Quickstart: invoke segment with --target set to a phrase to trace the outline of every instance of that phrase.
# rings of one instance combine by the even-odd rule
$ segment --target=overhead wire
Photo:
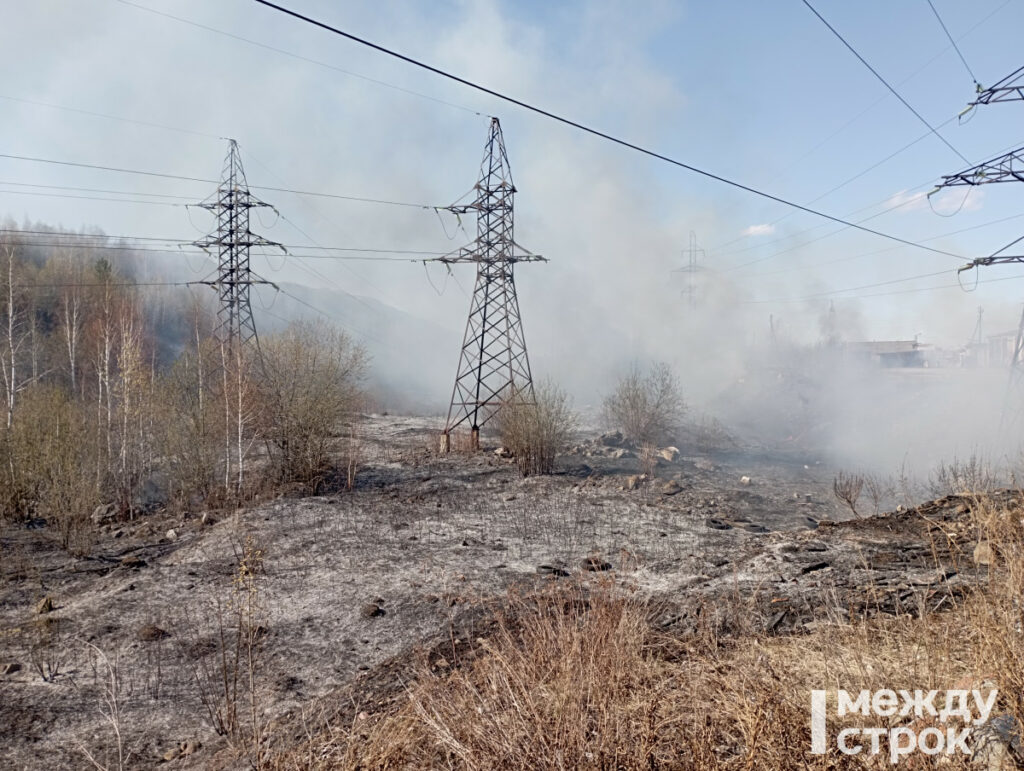
[[[174,207],[186,207],[187,204],[168,201],[140,199],[119,198],[109,197],[35,191],[0,189],[0,194],[19,195],[25,195],[39,197],[97,201],[104,202],[114,202],[149,205],[158,205]]]
[[[193,201],[195,197],[160,193],[156,193],[136,191],[114,190],[99,188],[92,188],[72,186],[22,182],[20,181],[0,180],[0,185],[4,185],[48,189],[69,190],[79,192],[89,192],[116,195],[137,196],[161,198],[170,198],[185,201]]]
[[[784,237],[765,242],[753,244],[732,251],[720,256],[726,256],[746,252],[789,241],[798,236],[819,230],[826,225],[821,224],[812,227],[794,232]],[[759,259],[739,265],[727,267],[723,272],[729,272],[779,256],[786,254],[844,231],[848,228],[839,228],[825,235],[780,251]],[[920,194],[890,206],[873,216],[879,216],[895,211],[912,202],[921,198]],[[888,197],[875,202],[848,213],[844,217],[849,217],[885,202],[891,200],[893,196]],[[902,192],[907,193],[927,187],[934,187],[933,179]],[[935,210],[931,199],[927,199],[930,208],[941,216],[946,216]],[[1006,150],[1019,146],[1020,142],[1006,146]],[[935,239],[929,238],[923,238],[921,244]],[[963,208],[967,200],[964,199],[957,211]],[[732,243],[740,239],[734,239]]]
[[[639,153],[774,202],[875,235],[929,251],[938,251],[906,239],[849,222],[843,219],[755,188],[612,135],[449,72],[300,13],[268,0],[254,0],[254,2],[372,49],[529,111]]]
[[[923,124],[954,153],[970,166],[971,162],[944,137],[883,77],[867,61],[814,7],[808,0],[801,1],[881,83]]]
[[[927,0],[929,6],[964,66],[975,85],[980,88],[978,80],[971,69],[956,42],[952,36],[931,0]]]
[[[0,243],[18,246],[58,248],[70,248],[86,250],[100,250],[129,251],[143,253],[162,253],[188,256],[203,255],[209,256],[209,252],[198,249],[179,249],[159,248],[121,244],[85,244],[70,242],[44,242],[33,240],[15,241],[5,238],[0,239]],[[334,255],[290,253],[287,256],[305,259],[316,259],[342,261],[391,262],[413,264],[431,260],[422,258],[404,257],[389,257],[385,256],[375,257],[355,255]],[[449,253],[437,252],[437,256],[445,256]]]
[[[963,288],[959,281],[954,283],[876,293],[853,295],[846,297],[832,298],[836,300],[845,300],[864,299],[887,296],[925,292],[947,289]],[[818,299],[819,295],[799,298],[787,298],[772,300],[755,300],[741,301],[738,303],[744,305],[757,304],[785,304],[799,302],[804,302],[814,299]],[[1024,279],[1024,274],[977,280],[976,284],[985,284]]]
[[[768,300],[758,300],[746,301],[746,304],[763,304],[779,302],[798,302],[841,294],[849,292],[906,282],[943,275],[949,271],[940,271],[912,276],[843,289],[826,291],[804,296],[799,298]],[[990,256],[996,256],[1024,240],[1024,235],[1018,237],[994,252]],[[950,287],[963,286],[959,282],[959,271],[957,272],[958,284],[949,285]],[[989,283],[986,281],[976,281],[975,286],[979,283]]]
[[[472,108],[429,95],[350,71],[334,65],[251,39],[178,16],[164,12],[127,0],[115,0],[117,2],[166,18],[242,42],[344,74],[365,81],[479,116],[483,116],[483,113]]]
[[[137,120],[94,111],[60,105],[29,99],[0,94],[0,99],[26,104],[102,118],[123,121],[138,125],[207,138],[220,139],[215,135],[191,129],[182,128],[159,123]]]
[[[323,316],[326,320],[337,321],[337,317],[328,313],[284,289],[279,288],[278,291],[285,296]],[[367,333],[352,329],[354,333],[379,344],[384,345],[383,341]],[[348,296],[354,297],[352,294]]]
[[[10,228],[0,228],[0,234],[15,236],[39,236],[49,238],[124,241],[141,241],[171,245],[190,246],[192,242],[184,239],[138,236],[96,234]],[[394,254],[428,256],[449,256],[451,251],[372,248],[282,244],[289,249],[307,249],[311,250],[383,254]],[[344,255],[303,255],[312,259],[345,259]],[[112,248],[116,246],[124,248],[144,248],[131,246],[99,244],[92,248]],[[395,261],[410,262],[419,262],[419,259],[411,258],[395,258]],[[373,260],[387,260],[382,258],[365,258]],[[35,244],[30,239],[26,244]],[[304,235],[304,231],[298,230]]]
[[[956,230],[950,231],[923,239],[923,241],[931,241],[987,227],[1023,217],[1024,213],[1004,217]],[[828,261],[815,263],[814,267],[826,266],[874,255],[880,254],[903,248],[899,245],[876,250],[850,255]],[[801,265],[766,272],[747,274],[744,278],[754,280],[769,276],[804,270],[807,266]]]
[[[314,238],[290,218],[282,217],[287,224],[317,247],[321,246]],[[255,162],[274,178],[280,179],[276,173],[267,165],[254,156],[250,151],[246,151],[246,156]],[[342,287],[323,274],[308,266],[302,266],[305,270],[334,285],[338,290],[345,291]],[[362,282],[380,291],[383,291],[357,272],[346,266],[346,270]],[[319,216],[326,221],[333,223],[317,208],[308,202],[302,201],[307,205]],[[366,301],[360,300],[364,305]]]
[[[219,185],[221,180],[166,173],[68,161],[4,153],[0,153],[0,158],[99,170],[116,173],[121,173],[177,180],[205,184]],[[433,210],[437,206],[429,204],[395,201],[393,200],[328,193],[258,185],[250,185],[250,189],[278,192],[291,193],[297,195],[317,197],[428,210]]]
[[[896,157],[931,135],[930,130],[885,158],[808,202],[808,204],[814,204]],[[886,96],[881,96],[867,107],[830,135],[816,144],[813,148],[802,155],[797,161],[805,159],[827,143],[887,98]],[[962,40],[984,24],[991,18],[1012,2],[1012,0],[1004,0],[1004,2],[991,11],[965,31],[960,38]],[[944,48],[901,81],[899,85],[902,85],[929,67],[946,53],[949,48]],[[750,234],[743,234],[726,242],[710,247],[708,251],[717,253],[722,249],[740,241],[750,238]],[[960,116],[955,116],[938,125],[939,130],[955,120],[964,123],[968,122]],[[788,212],[768,224],[775,225],[793,214]],[[756,245],[750,248],[759,248]]]

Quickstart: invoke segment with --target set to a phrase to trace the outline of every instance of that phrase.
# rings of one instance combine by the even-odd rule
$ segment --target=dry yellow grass
[[[979,498],[972,514],[979,537],[997,546],[987,583],[958,604],[926,617],[877,618],[851,625],[829,624],[807,634],[782,637],[743,635],[720,639],[709,625],[680,640],[656,631],[660,608],[609,582],[589,587],[556,585],[528,596],[512,596],[486,639],[477,640],[477,654],[455,669],[425,665],[394,707],[312,735],[308,745],[277,761],[280,767],[376,769],[672,769],[890,768],[888,755],[847,757],[834,748],[825,756],[810,755],[810,690],[969,689],[991,680],[1000,689],[995,711],[1021,718],[1024,671],[1022,522],[1020,512],[996,508]],[[901,763],[906,768],[972,767],[966,757],[927,756],[917,753]],[[744,617],[742,603],[728,609],[736,621]],[[912,716],[892,719],[891,725],[913,723]]]

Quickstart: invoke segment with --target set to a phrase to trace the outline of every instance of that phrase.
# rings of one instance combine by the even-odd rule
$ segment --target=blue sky
[[[251,183],[444,205],[473,184],[486,132],[486,118],[472,111],[501,116],[517,185],[517,240],[550,258],[519,272],[523,311],[535,358],[556,363],[568,347],[611,346],[620,356],[654,353],[673,338],[651,328],[714,327],[749,338],[764,334],[768,318],[784,319],[793,335],[813,341],[822,315],[833,298],[851,337],[911,338],[952,345],[966,341],[979,305],[985,306],[988,332],[1015,325],[1024,279],[981,284],[973,294],[957,289],[905,292],[954,283],[959,261],[848,230],[808,244],[839,227],[590,137],[288,19],[246,0],[138,0],[141,5],[331,64],[362,77],[334,71],[110,0],[7,1],[0,33],[0,95],[189,129],[203,135],[145,127],[5,99],[0,152],[210,177],[218,175],[225,146],[217,137],[231,135],[241,143]],[[682,161],[805,204],[928,132],[800,2],[331,2],[327,0],[289,0],[289,6],[467,77],[650,147]],[[934,126],[954,117],[972,96],[973,83],[925,1],[845,3],[817,0],[817,10]],[[264,234],[290,243],[445,250],[465,238],[428,211],[272,196],[285,217]],[[469,300],[471,268],[448,275],[437,265],[279,261],[258,265],[270,278],[337,287],[371,296],[459,331]],[[993,225],[991,221],[1020,214],[1024,186],[993,185],[974,193],[955,216],[939,216],[922,201],[913,201],[865,224],[965,256],[983,256],[1024,232],[1024,217]],[[26,188],[0,184],[0,211],[20,221],[27,218],[76,227],[97,225],[110,233],[192,239],[208,226],[200,212],[187,216],[185,209],[29,196]],[[837,216],[869,217],[966,164],[933,135],[812,205]],[[1021,66],[1014,43],[1024,12],[1021,2],[933,0],[969,64],[984,85]],[[202,185],[0,160],[0,180],[204,196]],[[954,121],[941,130],[958,151],[975,163],[1024,140],[1024,103],[980,108],[969,122]],[[706,307],[698,325],[678,306],[680,252],[693,229],[706,250]],[[955,190],[932,200],[941,213],[953,215],[964,194]],[[839,291],[939,271],[946,275],[856,291]],[[1024,268],[984,268],[981,279],[1024,276]],[[369,82],[369,77],[458,106],[441,103]]]

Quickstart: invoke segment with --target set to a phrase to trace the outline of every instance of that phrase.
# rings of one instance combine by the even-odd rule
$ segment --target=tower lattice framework
[[[1024,181],[1024,147],[1017,148],[952,175],[943,175],[942,181],[927,196],[932,195],[942,189],[954,187],[972,187],[987,184]],[[1024,417],[1024,312],[1022,312],[1017,331],[1000,421],[999,432],[1004,436],[1016,436],[1020,422]],[[1020,67],[987,89],[977,85],[976,97],[960,115],[964,115],[980,105],[1008,102],[1024,102],[1024,67]],[[1020,237],[990,255],[972,260],[958,270],[961,272],[982,266],[1013,263],[1024,263],[1024,254],[1008,250],[1020,242]],[[979,313],[978,332],[980,337],[981,318]]]
[[[214,288],[218,296],[218,318],[214,333],[216,339],[230,348],[258,340],[250,303],[250,289],[253,284],[272,284],[254,275],[250,267],[250,250],[254,247],[270,247],[285,251],[283,245],[250,232],[250,211],[255,208],[274,208],[249,192],[237,142],[229,138],[229,147],[218,188],[213,197],[197,205],[214,213],[217,223],[216,232],[194,243],[198,247],[217,256],[218,264],[215,278],[204,282]]]
[[[444,263],[475,263],[477,267],[475,284],[442,442],[442,450],[450,450],[451,431],[468,424],[473,450],[479,448],[479,431],[498,411],[503,401],[516,393],[533,399],[533,384],[515,284],[514,267],[517,262],[545,261],[541,256],[523,252],[514,241],[514,197],[516,193],[499,120],[492,117],[479,178],[475,188],[476,198],[471,204],[446,207],[456,214],[475,213],[477,218],[477,237],[473,243],[459,250],[454,256],[439,258]]]

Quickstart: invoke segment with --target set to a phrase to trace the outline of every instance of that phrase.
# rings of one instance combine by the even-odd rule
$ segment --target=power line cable
[[[0,194],[17,195],[24,195],[37,197],[56,198],[79,200],[87,200],[105,202],[113,202],[139,204],[158,205],[174,207],[184,207],[188,204],[167,201],[140,199],[120,198],[62,193],[34,191],[0,189]]]
[[[69,242],[44,242],[35,240],[13,241],[8,238],[2,238],[0,243],[16,246],[58,248],[71,248],[77,250],[127,251],[145,254],[158,253],[191,256],[210,256],[208,252],[198,250],[157,248],[146,246],[107,244],[85,244]],[[306,254],[289,252],[287,256],[305,259],[316,259],[340,261],[362,261],[379,263],[390,262],[412,264],[428,261],[423,258],[403,257],[344,255]],[[433,252],[429,254],[446,256],[452,253]],[[323,279],[322,275],[317,277]]]
[[[281,215],[282,219],[293,229],[317,247],[321,246],[311,235],[290,219]],[[310,267],[300,265],[301,268],[316,275],[322,280],[332,283],[338,290],[345,291],[342,287],[323,274]],[[254,156],[251,152],[246,152],[247,156],[258,164],[273,178],[280,180],[279,176],[268,166]],[[347,271],[365,284],[375,289],[379,292],[384,292],[363,276],[347,266],[344,266]],[[309,202],[299,197],[300,201],[311,208],[318,216],[327,221],[331,221]],[[365,301],[360,300],[365,306]]]
[[[867,289],[901,283],[948,274],[950,271],[939,271],[931,273],[920,274],[903,278],[891,280],[842,289],[826,291],[812,294],[797,298],[792,298],[777,300],[761,300],[747,301],[747,304],[759,304],[777,302],[796,302],[827,297],[863,289]]]
[[[67,161],[12,154],[0,153],[0,158],[106,171],[185,181],[206,184],[221,184],[218,180],[165,173]],[[266,191],[292,193],[298,195],[319,197],[395,206],[431,210],[438,208],[433,205],[345,195],[266,186],[250,185],[250,189],[257,189]]]
[[[597,137],[699,175],[761,197],[868,233],[929,251],[945,253],[899,237],[849,222],[843,219],[791,201],[708,171],[590,127],[423,62],[267,0],[253,1],[304,22],[345,38],[491,96]]]
[[[807,203],[813,204],[904,152],[932,134],[930,130],[916,139],[875,164]],[[795,163],[806,158],[837,136],[887,98],[886,96],[881,96],[840,128],[818,143],[810,150],[802,155]],[[1011,0],[1005,1],[975,23],[960,36],[961,41],[1010,4]],[[948,47],[942,50],[897,84],[903,85],[928,68],[946,53]],[[708,251],[716,253],[728,246],[750,237],[750,235],[741,235],[724,243],[713,246]],[[936,126],[939,130],[960,117],[955,116]],[[790,212],[769,223],[774,225],[790,216]],[[766,244],[759,244],[749,248],[758,248]]]
[[[825,225],[821,224],[813,227],[797,231],[784,237],[775,239],[767,242],[752,244],[748,246],[733,250],[721,256],[731,255],[758,249],[788,241],[798,236],[813,232],[819,229]],[[845,231],[847,228],[839,228],[825,235],[780,251],[774,253],[763,258],[724,269],[727,272],[754,264],[779,256],[786,254],[808,245]],[[920,198],[919,195],[905,200],[899,203],[895,204],[872,216],[879,216],[896,210]],[[892,199],[893,195],[886,198],[855,210],[844,216],[849,217]],[[907,193],[927,187],[934,187],[933,179],[923,183],[902,192]],[[1020,146],[1021,142],[1017,142],[1006,147],[1005,150]],[[922,244],[934,240],[934,238],[928,238],[921,239]],[[871,254],[889,250],[880,250],[877,252],[866,253]],[[732,243],[742,239],[736,239],[727,243]],[[932,203],[929,199],[929,207]],[[776,220],[774,224],[780,220]],[[859,220],[862,222],[867,220]]]
[[[970,164],[969,160],[962,154],[947,140],[914,108],[879,73],[861,55],[811,4],[808,0],[801,0],[804,4],[844,45],[881,83],[937,137],[953,152],[966,163]],[[260,3],[264,0],[255,0]]]
[[[114,286],[119,287],[166,287],[171,286],[175,287],[190,286],[203,282],[107,282],[101,281],[96,282],[54,283],[15,283],[13,286],[20,288],[78,288]]]
[[[833,298],[837,300],[853,300],[934,291],[945,289],[962,288],[961,283],[946,284],[885,292],[855,295],[851,295],[847,297]],[[804,297],[802,298],[788,298],[772,300],[759,300],[739,301],[741,305],[762,304],[779,304],[799,302],[804,302],[810,299],[818,299],[814,297]],[[1024,275],[1014,275],[1003,277],[977,280],[976,284],[985,284],[1024,279]]]
[[[980,84],[968,64],[960,49],[945,24],[931,0],[927,0],[929,6],[953,47],[971,78],[974,84],[980,88]]]
[[[483,113],[468,107],[445,100],[350,71],[337,66],[247,38],[184,18],[160,11],[126,0],[115,0],[121,3],[153,14],[195,27],[302,61],[326,68],[355,78],[450,107],[482,117]]]
[[[809,205],[816,203],[843,188],[904,152],[931,135],[930,131],[926,132],[894,152],[863,170],[831,188],[808,202]],[[720,249],[742,240],[750,236],[742,235],[716,248]],[[773,226],[791,216],[793,212],[788,212],[769,223]],[[881,202],[877,202],[845,215],[847,217]],[[943,122],[939,127],[943,127],[956,120],[955,116]],[[766,244],[759,244],[750,248],[758,248]],[[891,196],[882,201],[890,200]]]
[[[843,227],[791,247],[724,269],[723,273],[733,272],[798,250],[836,235],[848,229]],[[919,199],[915,197],[909,197],[899,203],[888,208],[857,221],[861,223],[871,220],[909,205]],[[964,258],[958,255],[940,250],[935,250],[963,262]],[[932,239],[922,239],[923,243]]]
[[[863,289],[867,289],[912,281],[924,278],[928,278],[947,273],[947,271],[940,271],[912,276],[899,279],[895,279],[844,289],[826,291],[788,300],[748,301],[748,303],[759,303],[800,301],[830,296]],[[996,256],[1012,246],[1024,240],[1024,236],[1020,236],[994,252],[990,256]]]
[[[981,229],[1023,217],[1024,214],[1016,214],[952,231],[950,231],[923,239],[924,242],[937,240],[970,231]],[[893,246],[877,250],[842,257],[824,262],[816,262],[810,267],[814,268],[836,264],[847,261],[889,252],[903,248],[902,246]],[[805,270],[809,266],[801,265],[770,271],[743,275],[744,279],[754,280],[769,276]]]
[[[169,238],[79,233],[64,233],[41,230],[0,229],[0,233],[12,236],[27,236],[28,240],[24,241],[24,245],[49,246],[73,246],[77,248],[91,248],[104,249],[109,248],[132,249],[143,251],[164,251],[176,253],[204,254],[203,250],[187,249],[153,249],[149,247],[120,244],[87,244],[69,243],[66,239],[74,239],[125,241],[143,241],[167,245],[192,245],[191,241]],[[298,245],[284,244],[287,249],[302,249],[356,253],[409,255],[409,257],[394,257],[394,261],[407,262],[420,262],[419,257],[446,256],[451,255],[451,251],[345,247]],[[310,259],[348,259],[387,260],[387,257],[358,257],[347,254],[336,255],[328,254],[293,254],[289,252],[290,256],[299,256]],[[65,239],[56,243],[45,243],[35,240],[35,236],[51,238]]]
[[[221,139],[218,136],[204,132],[158,123],[126,118],[104,113],[23,98],[0,94],[0,98],[8,101],[76,113],[106,119],[122,121],[138,125],[213,139]]]
[[[155,193],[135,191],[116,190],[59,185],[19,182],[21,181],[0,180],[0,185],[66,190],[81,192],[90,192],[116,195],[137,196],[177,199],[190,202],[194,200],[194,196],[186,196],[161,193]]]
[[[278,288],[278,291],[284,295],[319,314],[329,321],[336,322],[338,321],[337,317],[328,313],[286,290]],[[373,341],[381,345],[386,345],[383,341],[367,333],[352,329],[354,333]],[[342,292],[351,298],[356,299],[354,295],[350,295],[348,292]]]

